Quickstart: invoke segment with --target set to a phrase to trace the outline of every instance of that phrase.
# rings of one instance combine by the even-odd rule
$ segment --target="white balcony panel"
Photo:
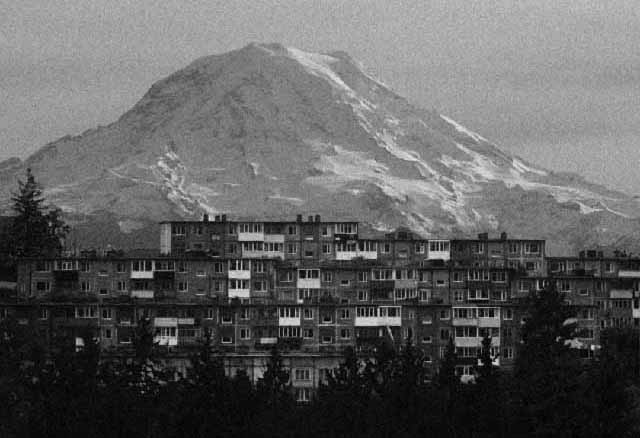
[[[233,279],[250,280],[251,276],[251,271],[249,270],[229,270],[228,273],[228,277],[229,279]]]
[[[374,327],[397,326],[401,326],[401,317],[358,317],[356,316],[354,324],[357,327]]]
[[[283,260],[284,260],[285,256],[284,252],[282,251],[264,251],[264,257],[269,258],[279,258]]]
[[[357,253],[358,257],[361,257],[368,260],[376,260],[378,255],[377,251],[358,251]]]
[[[161,346],[177,346],[178,344],[178,340],[177,336],[155,336],[154,338],[154,342]]]
[[[133,279],[153,279],[154,275],[154,271],[132,271],[131,274],[130,278]]]
[[[245,251],[243,248],[242,253],[242,258],[261,258],[265,257],[268,253],[265,251]]]
[[[300,326],[301,322],[300,317],[279,317],[279,321],[278,319],[279,326]]]
[[[610,298],[615,299],[632,299],[633,297],[633,291],[631,290],[612,289],[610,292]]]
[[[250,298],[250,289],[229,289],[228,292],[228,297],[231,298]]]
[[[640,309],[635,309],[635,307],[632,311],[632,317],[635,318],[640,318]]]
[[[262,232],[258,233],[253,233],[239,232],[238,235],[238,241],[242,242],[247,241],[264,241],[266,235]]]
[[[622,270],[622,269],[618,271],[618,277],[621,278],[640,278],[640,270]]]
[[[153,299],[154,297],[154,291],[152,290],[132,290],[131,293],[131,297],[136,298]]]
[[[481,338],[475,337],[455,337],[455,339],[454,343],[456,347],[480,347],[481,345]]]
[[[258,339],[258,343],[264,345],[269,345],[276,344],[278,339],[277,337],[262,337]]]
[[[453,326],[477,326],[478,324],[478,318],[453,318],[452,323]]]
[[[194,325],[195,321],[194,318],[178,318],[178,325]]]
[[[156,317],[158,318],[154,318],[154,327],[177,327],[178,323],[178,318],[172,317]]]
[[[428,254],[427,259],[430,260],[443,260],[447,261],[450,260],[450,251],[428,251]]]
[[[500,327],[500,319],[501,318],[498,317],[494,318],[478,318],[478,327]]]
[[[351,260],[357,257],[358,256],[356,251],[336,251],[336,260],[343,260],[341,261],[347,260]]]
[[[264,237],[264,242],[279,243],[284,243],[286,237],[282,234],[265,234]]]
[[[296,285],[298,289],[320,289],[320,280],[319,278],[317,279],[298,279],[297,281],[297,285]]]

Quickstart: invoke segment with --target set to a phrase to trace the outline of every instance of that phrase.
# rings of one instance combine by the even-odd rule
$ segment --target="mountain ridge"
[[[113,217],[124,237],[164,219],[191,218],[224,212],[241,216],[291,217],[298,213],[356,217],[383,231],[403,224],[424,235],[464,236],[481,231],[506,231],[515,235],[535,235],[560,241],[560,247],[575,248],[586,245],[613,244],[637,247],[640,206],[638,199],[590,182],[577,175],[547,171],[502,150],[485,138],[441,114],[416,107],[371,76],[346,52],[312,53],[276,44],[252,44],[232,52],[202,57],[151,86],[141,99],[113,123],[51,142],[25,160],[0,163],[0,180],[5,183],[0,195],[4,200],[25,167],[31,167],[45,187],[47,198],[62,208],[77,225],[93,221],[96,215]]]

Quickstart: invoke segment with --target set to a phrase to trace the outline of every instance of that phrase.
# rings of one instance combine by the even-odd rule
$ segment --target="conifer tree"
[[[26,181],[18,181],[19,189],[12,197],[14,215],[11,229],[9,254],[12,258],[21,257],[30,257],[46,255],[57,255],[62,248],[62,240],[70,230],[61,218],[61,210],[57,208],[48,209],[45,204],[42,188],[36,181],[30,169],[27,169]]]

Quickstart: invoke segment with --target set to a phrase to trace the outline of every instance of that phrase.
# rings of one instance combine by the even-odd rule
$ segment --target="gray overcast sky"
[[[143,95],[152,83],[202,56],[239,48],[252,41],[277,42],[313,51],[345,50],[365,64],[370,71],[415,104],[447,114],[506,149],[547,168],[580,172],[591,180],[640,195],[640,26],[640,2],[636,0],[529,0],[315,1],[293,0],[251,1],[69,0],[0,0],[0,160],[12,156],[24,157],[51,140],[114,121]]]

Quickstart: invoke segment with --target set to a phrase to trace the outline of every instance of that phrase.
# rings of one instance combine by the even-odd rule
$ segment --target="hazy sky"
[[[0,0],[0,160],[12,156],[24,157],[51,140],[114,121],[143,95],[152,83],[202,56],[239,48],[252,41],[277,42],[313,51],[345,50],[365,64],[371,72],[416,104],[449,115],[505,149],[551,169],[576,171],[597,182],[640,195],[640,0],[501,0],[259,1],[59,0]]]

